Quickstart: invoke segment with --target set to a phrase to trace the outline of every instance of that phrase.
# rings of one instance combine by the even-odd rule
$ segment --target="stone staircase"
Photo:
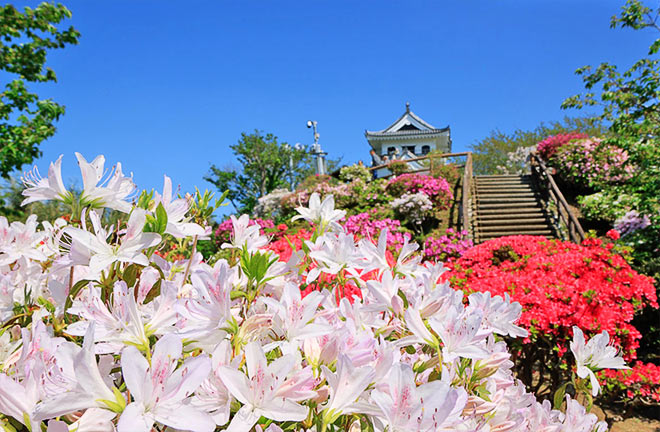
[[[529,175],[483,175],[485,176],[474,176],[472,196],[472,223],[475,243],[480,243],[493,238],[512,235],[536,235],[557,238],[556,232],[551,223]]]

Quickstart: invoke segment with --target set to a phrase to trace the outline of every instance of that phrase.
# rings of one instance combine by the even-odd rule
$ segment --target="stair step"
[[[522,219],[516,216],[510,218],[486,219],[478,218],[476,224],[480,227],[485,226],[502,225],[506,225],[513,224],[518,225],[522,222],[527,225],[528,224],[542,224],[547,225],[548,222],[546,218],[542,217],[530,218],[526,218]]]
[[[530,185],[521,185],[509,186],[497,187],[489,185],[483,186],[478,185],[475,189],[477,194],[497,192],[505,192],[512,191],[510,192],[527,191],[535,191]]]
[[[535,224],[528,224],[514,223],[512,224],[500,225],[478,226],[477,228],[478,232],[482,233],[491,232],[521,232],[538,231],[542,231],[546,230],[552,232],[551,227],[547,223]]]
[[[540,210],[541,206],[536,201],[520,202],[503,202],[499,201],[495,203],[478,203],[476,210],[478,215],[481,211],[489,209],[533,209]]]
[[[530,178],[530,176],[524,175],[478,175],[473,178],[478,179],[512,179],[510,178],[519,179],[526,179]]]
[[[525,198],[531,199],[536,201],[536,195],[532,192],[525,192],[505,193],[500,192],[496,193],[491,193],[485,194],[479,193],[476,197],[477,200],[482,200],[483,198],[494,199]]]
[[[499,231],[479,232],[476,237],[482,240],[490,238],[494,238],[506,236],[521,235],[529,235],[550,236],[554,236],[553,230],[546,229],[544,230],[527,230],[511,231],[507,230]]]
[[[544,237],[549,240],[556,239],[556,235],[552,234],[526,233],[514,234],[504,233],[506,234],[496,235],[492,235],[478,237],[474,243],[478,244],[491,240],[501,237],[513,235],[527,235]]]

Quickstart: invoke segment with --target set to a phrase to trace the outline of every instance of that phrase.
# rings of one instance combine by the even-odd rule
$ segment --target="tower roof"
[[[377,131],[365,131],[366,138],[376,138],[399,137],[399,138],[423,135],[425,136],[443,133],[449,131],[449,126],[440,129],[435,127],[422,119],[410,110],[410,103],[406,102],[406,111],[393,123],[385,129]]]

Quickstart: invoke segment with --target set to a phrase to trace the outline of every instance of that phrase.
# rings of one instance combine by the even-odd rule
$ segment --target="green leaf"
[[[136,282],[139,272],[140,274],[141,267],[136,264],[131,264],[125,268],[122,274],[122,278],[129,288],[134,286]]]
[[[145,297],[143,303],[146,304],[150,302],[155,298],[160,295],[162,279],[159,279],[151,288]]]
[[[66,311],[67,310],[71,307],[73,299],[75,298],[82,288],[86,287],[89,283],[94,282],[91,280],[85,280],[87,279],[79,281],[75,284],[74,284],[69,293],[65,302],[65,306],[64,310]]]
[[[568,384],[568,381],[558,388],[554,395],[553,400],[553,407],[558,410],[560,409],[564,401],[566,392],[566,388]]]
[[[161,202],[156,209],[156,221],[157,225],[156,226],[157,230],[156,232],[162,235],[165,231],[167,227],[168,219],[167,212]]]

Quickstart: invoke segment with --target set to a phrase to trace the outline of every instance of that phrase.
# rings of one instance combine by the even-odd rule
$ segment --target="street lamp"
[[[293,150],[288,143],[284,143],[285,148],[289,154],[289,176],[291,192],[295,190],[294,175],[293,151],[303,151],[305,146],[300,143],[296,143],[293,147]]]
[[[313,128],[314,138],[314,143],[312,147],[312,151],[310,153],[316,157],[317,167],[317,175],[325,175],[325,156],[327,153],[323,152],[320,145],[318,141],[320,136],[317,130],[317,121],[313,121],[309,120],[307,123],[307,128]]]

